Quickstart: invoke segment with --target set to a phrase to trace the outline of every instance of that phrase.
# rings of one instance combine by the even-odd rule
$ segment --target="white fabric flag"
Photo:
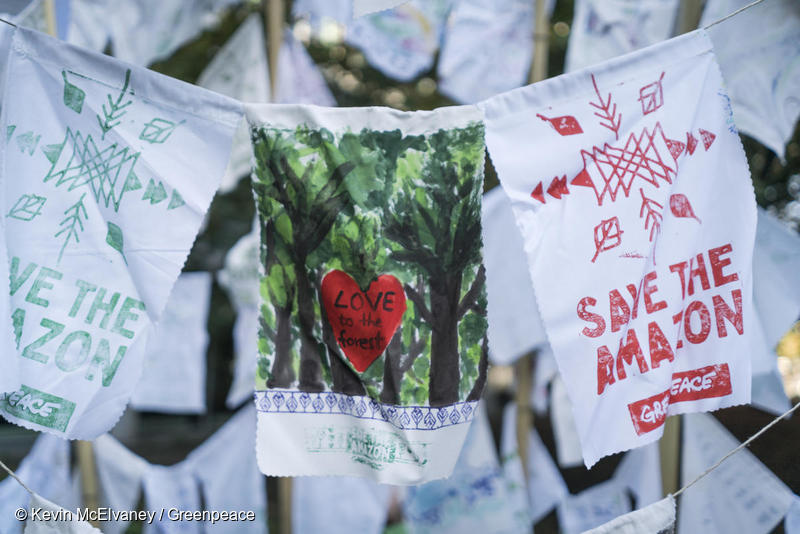
[[[789,409],[790,403],[784,389],[781,375],[777,367],[776,345],[800,315],[800,281],[797,275],[800,270],[800,236],[766,211],[759,209],[753,268],[753,297],[758,320],[752,355],[753,376],[752,381],[752,405],[778,415]]]
[[[244,20],[236,31],[215,56],[198,78],[197,85],[239,100],[243,102],[258,102],[265,103],[270,101],[270,81],[262,19],[258,14],[253,13]],[[246,121],[242,120],[234,138],[232,154],[220,190],[222,194],[234,188],[242,176],[249,173],[252,153]]]
[[[523,501],[513,499],[509,492],[508,482],[498,460],[485,407],[479,406],[453,473],[449,478],[409,488],[404,507],[406,526],[411,534],[434,533],[456,533],[467,532],[518,533],[530,530],[531,522]]]
[[[706,534],[737,532],[746,532],[750,534],[765,534],[772,531],[786,514],[795,498],[791,490],[748,450],[744,449],[729,458],[708,475],[686,490],[681,496],[678,532],[702,532]],[[711,414],[692,414],[685,417],[682,433],[682,460],[681,475],[682,485],[686,485],[738,445],[738,441]]]
[[[79,505],[79,495],[75,494],[75,489],[69,469],[69,442],[49,435],[40,435],[27,455],[16,470],[18,477],[33,491],[39,493],[49,499],[61,502],[70,508]],[[5,534],[17,534],[23,531],[23,523],[16,519],[14,513],[19,508],[27,508],[30,500],[30,495],[17,481],[7,476],[0,484],[0,533]]]
[[[223,521],[212,524],[206,522],[205,529],[209,532],[223,532],[227,533],[246,532],[256,534],[267,534],[266,518],[267,510],[266,479],[258,470],[255,451],[256,413],[254,405],[250,404],[241,409],[226,422],[214,435],[191,453],[183,463],[185,469],[192,471],[194,478],[200,481],[203,500],[207,510],[253,511],[256,518],[252,521],[239,522],[235,521]]]
[[[383,532],[389,510],[392,487],[368,479],[352,477],[298,477],[293,479],[292,490],[292,526],[294,534],[349,534],[355,532],[367,534],[379,534]],[[336,496],[346,496],[346,498],[336,498]]]
[[[674,498],[670,495],[646,507],[618,517],[607,523],[586,532],[586,534],[672,534],[674,530],[676,515]]]
[[[435,52],[438,50],[451,0],[412,0],[394,9],[358,18],[348,25],[345,40],[350,45],[362,50],[368,62],[387,76],[402,81],[410,81],[433,66]]]
[[[17,25],[44,33],[48,33],[49,29],[47,21],[46,5],[44,0],[31,0],[22,10],[18,12],[12,20]]]
[[[14,354],[15,347],[10,308],[10,298],[3,292],[0,302],[0,354]],[[3,365],[3,370],[0,374],[0,394],[15,391],[20,388],[20,378],[19,363],[16,358],[7,358]],[[10,26],[0,23],[0,74],[0,112],[4,106],[3,89],[5,82],[6,59],[8,55],[13,32]],[[6,280],[9,275],[8,249],[6,241],[7,225],[5,217],[0,217],[0,280]],[[0,201],[5,207],[5,187],[1,187],[0,192]],[[0,167],[5,156],[0,149]],[[10,136],[6,142],[11,142]],[[9,133],[13,136],[13,130]]]
[[[257,226],[254,230],[244,236],[231,248],[226,257],[223,270],[219,274],[219,282],[227,291],[232,301],[236,314],[233,332],[234,352],[233,378],[231,387],[226,398],[226,407],[233,408],[239,406],[243,401],[253,398],[258,351],[259,283],[260,236]]]
[[[800,534],[800,498],[795,494],[793,502],[784,520],[784,526],[786,534]]]
[[[563,534],[578,534],[599,526],[631,511],[630,503],[623,486],[613,479],[592,486],[576,495],[569,495],[558,507],[558,520]]]
[[[573,413],[573,405],[569,398],[563,379],[558,374],[551,383],[550,416],[556,447],[556,456],[561,467],[574,467],[582,464],[582,452],[580,438]]]
[[[138,1],[114,2],[108,13],[107,24],[110,24],[114,55],[119,58],[137,65],[145,66],[168,57],[181,46],[192,39],[216,21],[217,13],[228,4],[234,3],[235,0],[136,0]]]
[[[593,67],[507,93],[482,103],[487,118],[487,146],[522,230],[542,319],[573,406],[585,464],[590,466],[603,456],[657,441],[667,415],[717,409],[750,401],[750,351],[754,317],[752,302],[752,258],[756,216],[755,201],[746,159],[738,136],[726,128],[731,116],[710,41],[700,30]]]
[[[172,289],[163,314],[147,346],[143,373],[131,399],[131,406],[137,410],[170,413],[206,413],[206,355],[209,339],[207,326],[211,294],[212,274],[205,272],[184,272],[179,276]]]
[[[409,1],[407,0],[353,0],[353,14],[354,18],[360,17],[367,14],[394,8]]]
[[[12,315],[17,351],[3,353],[4,360],[19,359],[22,387],[0,399],[0,413],[14,423],[76,439],[94,439],[116,423],[141,374],[146,344],[164,307],[227,164],[233,133],[241,116],[241,104],[205,90],[20,28],[15,32],[8,68],[8,82],[2,114],[2,128],[14,131],[15,140],[4,144],[5,211],[10,267]]]
[[[254,448],[256,423],[255,408],[251,404],[241,409],[224,424],[218,431],[180,463],[169,467],[150,465],[144,477],[145,500],[149,511],[174,508],[187,511],[202,510],[201,497],[207,511],[221,511],[254,512],[254,520],[244,519],[213,522],[170,521],[167,515],[145,528],[145,532],[222,532],[226,533],[245,532],[256,534],[266,534],[266,497],[265,480],[258,470]]]
[[[662,484],[659,443],[653,443],[627,452],[614,473],[614,478],[628,489],[635,497],[635,508],[639,509],[657,502],[661,499],[663,490]]]
[[[148,462],[126,448],[118,441],[109,434],[105,434],[95,439],[93,448],[100,488],[100,505],[113,510],[122,511],[135,510],[143,489],[143,477],[149,467]],[[120,519],[115,521],[110,521],[102,523],[102,529],[105,534],[123,534],[127,529],[129,521]]]
[[[482,231],[484,243],[484,263],[487,279],[489,334],[489,354],[493,364],[508,365],[527,352],[547,342],[536,299],[528,271],[523,241],[513,217],[510,200],[499,186],[484,195],[482,205]]]
[[[24,534],[102,534],[100,530],[93,527],[88,522],[78,520],[77,514],[72,510],[68,510],[45,499],[34,493],[31,497],[28,519],[25,524]]]
[[[473,103],[526,84],[534,47],[533,33],[534,3],[528,0],[462,0],[455,3],[445,34],[437,69],[440,91],[459,103]],[[548,13],[552,12],[555,1],[549,0],[547,4]]]
[[[800,316],[800,247],[800,235],[786,226],[778,219],[764,210],[759,210],[756,232],[756,245],[754,257],[754,272],[753,291],[755,307],[764,327],[764,333],[770,350],[772,350]]]
[[[565,71],[569,72],[584,68],[659,42],[671,38],[679,5],[678,0],[575,0],[574,17],[570,31],[570,35],[565,63]]]
[[[547,414],[550,404],[550,382],[557,376],[558,371],[556,362],[549,344],[544,344],[537,350],[535,366],[533,387],[531,393],[530,403],[537,415],[543,415]],[[579,458],[578,462],[581,462],[579,454]]]
[[[111,15],[109,8],[109,0],[70,0],[70,18],[67,33],[66,42],[97,52],[104,52],[110,38],[110,26],[108,22]]]
[[[276,83],[276,103],[287,103],[308,104],[331,107],[336,106],[336,101],[319,69],[301,42],[295,38],[293,33],[287,29],[284,33],[284,41],[279,52],[278,65],[278,79]]]
[[[146,522],[143,526],[143,534],[203,534],[203,524],[198,521],[174,521],[169,519],[168,514],[161,515],[158,511],[173,509],[183,511],[202,510],[200,493],[197,481],[191,474],[184,472],[182,464],[171,466],[150,465],[143,478],[143,487],[147,512],[156,512],[153,522]]]
[[[532,428],[529,434],[528,461],[529,469],[527,488],[527,498],[522,464],[519,456],[516,429],[516,407],[513,403],[509,403],[504,410],[503,414],[500,450],[504,461],[504,469],[508,478],[514,482],[519,494],[528,502],[528,509],[531,521],[535,523],[539,521],[564,500],[570,493],[558,469],[537,432]]]
[[[709,29],[728,91],[735,119],[735,126],[731,122],[730,127],[753,137],[784,159],[786,144],[792,137],[800,112],[800,64],[796,61],[797,51],[800,46],[800,12],[796,0],[770,0]],[[750,3],[748,0],[710,0],[706,3],[700,25],[707,25]],[[765,31],[752,31],[763,27]]]

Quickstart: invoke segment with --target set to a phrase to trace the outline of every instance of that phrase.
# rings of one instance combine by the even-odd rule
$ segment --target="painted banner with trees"
[[[347,110],[325,110],[295,106],[270,106],[264,121],[249,119],[254,152],[253,189],[261,224],[261,308],[256,392],[288,390],[305,393],[299,403],[316,401],[324,391],[360,398],[382,405],[440,407],[477,401],[485,383],[487,357],[485,272],[481,260],[481,200],[484,162],[484,127],[478,116],[455,127],[441,126],[435,112],[403,113],[386,110],[388,121],[380,121],[373,110],[358,110],[365,119],[348,124]]]

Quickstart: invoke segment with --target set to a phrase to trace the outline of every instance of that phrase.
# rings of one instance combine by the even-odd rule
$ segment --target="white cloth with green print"
[[[2,114],[3,142],[2,180],[5,184],[5,222],[10,271],[11,312],[16,350],[2,352],[3,368],[19,364],[21,388],[0,398],[0,413],[15,424],[73,439],[92,439],[110,429],[119,418],[141,374],[147,342],[186,259],[204,215],[224,173],[234,131],[242,113],[239,103],[208,91],[20,28],[12,40]]]

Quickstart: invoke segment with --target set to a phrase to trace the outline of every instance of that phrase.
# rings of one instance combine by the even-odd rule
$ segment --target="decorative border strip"
[[[264,413],[321,414],[347,415],[361,419],[369,419],[387,422],[402,430],[433,430],[449,426],[471,422],[478,401],[459,402],[452,405],[440,407],[418,406],[403,406],[384,404],[365,396],[354,396],[333,392],[305,392],[293,390],[273,389],[255,392],[255,404],[258,411]]]

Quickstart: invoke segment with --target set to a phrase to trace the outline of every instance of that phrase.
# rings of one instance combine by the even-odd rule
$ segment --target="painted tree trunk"
[[[297,290],[297,302],[301,345],[300,349],[299,390],[310,392],[319,392],[324,390],[324,384],[322,380],[322,371],[318,347],[314,340],[313,329],[315,322],[315,313],[312,287],[305,267],[306,257],[299,257],[295,264],[295,270]]]
[[[267,383],[267,387],[272,388],[286,388],[290,387],[295,378],[294,372],[292,367],[291,346],[291,308],[286,308],[275,306],[274,308],[276,315],[276,327],[274,343],[275,349],[275,357],[271,372],[271,376]]]
[[[488,362],[488,337],[484,335],[482,346],[481,354],[478,366],[478,377],[466,400],[469,401],[476,401],[480,400],[483,391],[487,380]]]
[[[400,382],[402,378],[400,368],[400,362],[402,347],[400,328],[398,330],[385,350],[384,359],[383,388],[380,395],[381,402],[389,404],[400,404]]]
[[[323,339],[329,357],[331,376],[333,383],[332,390],[336,392],[343,393],[349,395],[366,395],[366,391],[358,376],[342,359],[335,336],[333,329],[328,321],[322,319]],[[320,306],[320,310],[325,310],[321,296],[321,292],[318,291]]]
[[[433,320],[431,343],[431,361],[429,391],[429,405],[434,406],[450,405],[459,401],[460,370],[459,366],[460,360],[458,342],[458,308],[462,275],[459,273],[452,276],[446,276],[443,280],[431,281],[430,288],[430,309]]]

